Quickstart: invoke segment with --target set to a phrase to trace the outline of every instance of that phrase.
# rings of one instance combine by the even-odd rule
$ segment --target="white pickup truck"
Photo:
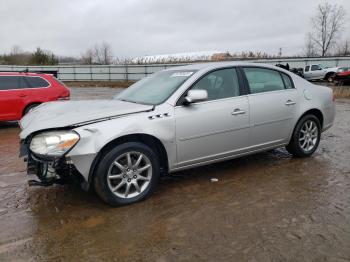
[[[304,78],[308,80],[324,80],[331,81],[332,77],[335,75],[339,68],[340,67],[326,68],[319,64],[312,64],[304,67],[303,74],[304,74]]]

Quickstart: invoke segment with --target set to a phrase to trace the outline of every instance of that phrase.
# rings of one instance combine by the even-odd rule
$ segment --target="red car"
[[[56,79],[53,75],[37,73],[4,72],[0,72],[0,121],[6,121],[19,120],[30,110],[41,103],[59,100],[69,100],[70,96],[70,91],[63,83]]]
[[[339,85],[343,85],[349,83],[350,83],[350,67],[343,67],[345,68],[340,68],[340,69],[337,74],[333,77],[333,82],[334,82]]]

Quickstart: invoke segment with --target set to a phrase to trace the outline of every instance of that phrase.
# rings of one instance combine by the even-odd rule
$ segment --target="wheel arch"
[[[169,169],[168,159],[168,155],[166,150],[162,142],[157,138],[151,135],[142,133],[135,134],[131,134],[122,136],[115,139],[109,142],[103,146],[93,161],[90,168],[88,181],[90,185],[95,175],[95,171],[100,160],[104,154],[113,148],[124,143],[131,142],[139,142],[144,144],[154,150],[158,156],[160,161],[161,175],[166,175]]]
[[[329,79],[327,78],[336,74],[336,72],[327,72],[325,75],[324,79]]]
[[[43,102],[35,101],[37,102],[31,102],[25,105],[22,111],[22,116],[21,114],[22,118],[25,114],[25,112],[28,108],[29,107],[33,105],[39,105]]]
[[[294,131],[298,124],[301,119],[306,115],[311,114],[317,117],[320,122],[321,127],[321,131],[323,128],[324,118],[323,114],[320,109],[315,108],[311,108],[313,109],[309,109],[302,114],[295,123],[294,126],[293,130],[290,135],[289,140],[290,141],[291,141]]]
[[[320,121],[321,129],[322,131],[324,121],[324,117],[322,111],[316,108],[312,108],[314,109],[310,109],[304,112],[299,118],[295,125],[295,127],[302,117],[303,118],[305,115],[310,114],[315,115],[318,119]]]

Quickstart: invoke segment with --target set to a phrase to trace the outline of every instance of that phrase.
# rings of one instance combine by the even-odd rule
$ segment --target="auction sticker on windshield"
[[[190,72],[186,71],[187,72],[177,72],[173,73],[170,77],[188,77],[192,75],[193,73],[194,72]]]

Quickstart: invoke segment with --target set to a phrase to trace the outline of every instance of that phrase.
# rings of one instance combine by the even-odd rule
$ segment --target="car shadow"
[[[19,127],[18,122],[16,121],[0,121],[0,129],[4,129],[9,128]]]

